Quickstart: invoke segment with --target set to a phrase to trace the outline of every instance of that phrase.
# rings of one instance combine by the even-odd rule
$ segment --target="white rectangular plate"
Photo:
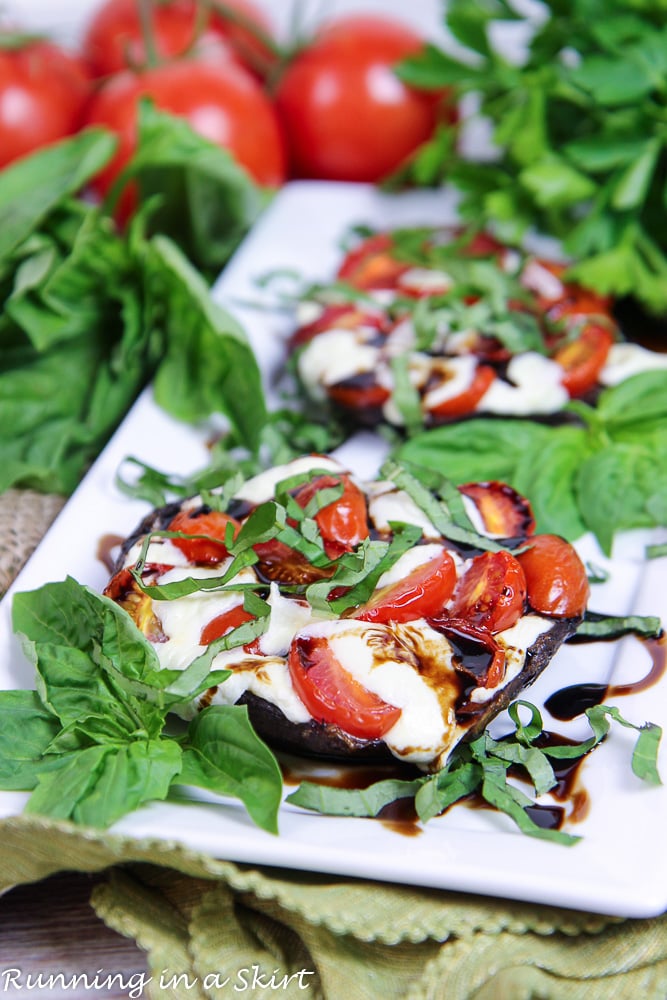
[[[458,806],[429,824],[412,840],[375,820],[327,818],[283,805],[277,838],[254,827],[240,805],[186,789],[177,802],[152,804],[124,818],[112,830],[135,838],[168,839],[221,858],[505,897],[634,917],[655,915],[667,908],[667,858],[663,837],[667,824],[667,788],[647,788],[630,771],[634,734],[620,729],[583,763],[579,780],[591,800],[587,816],[569,829],[583,836],[577,846],[566,848],[522,836],[502,814]],[[245,326],[262,367],[270,400],[278,402],[272,386],[283,362],[283,342],[290,325],[288,316],[241,305],[268,293],[258,291],[255,278],[278,268],[295,268],[307,279],[329,279],[339,258],[339,239],[346,227],[357,222],[378,226],[446,223],[454,220],[454,202],[444,195],[418,192],[391,198],[367,186],[304,182],[289,185],[280,193],[226,269],[214,291],[216,299],[236,314]],[[0,685],[5,688],[30,687],[34,681],[10,628],[11,595],[69,575],[95,588],[102,589],[108,574],[96,554],[103,535],[129,533],[148,510],[144,503],[126,499],[115,486],[115,475],[124,458],[131,454],[164,471],[186,474],[206,464],[206,432],[177,424],[156,407],[149,391],[144,393],[39,546],[0,606]],[[610,569],[610,581],[593,587],[592,607],[603,612],[665,615],[666,560],[643,561],[645,534],[636,532],[619,539],[611,561],[605,560],[589,538],[580,543],[581,553]],[[527,697],[540,706],[550,693],[574,682],[634,681],[649,671],[649,658],[636,639],[614,643],[563,648]],[[645,691],[618,700],[621,712],[632,721],[667,724],[667,678]],[[364,432],[337,453],[359,475],[371,478],[381,460],[383,448],[372,434]],[[25,794],[0,793],[0,817],[20,813],[26,800]],[[566,727],[545,715],[546,727],[586,736],[588,728],[580,722]]]

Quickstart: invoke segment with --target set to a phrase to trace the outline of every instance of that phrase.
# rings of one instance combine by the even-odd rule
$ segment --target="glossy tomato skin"
[[[227,530],[227,525],[231,524],[234,538],[240,529],[240,524],[227,514],[219,511],[206,511],[198,513],[191,513],[182,509],[170,522],[168,528],[171,531],[184,533],[188,535],[206,535],[210,538],[172,538],[173,544],[183,552],[187,558],[193,562],[208,565],[215,565],[227,557],[228,551],[224,541]]]
[[[532,536],[529,541],[530,547],[518,557],[526,578],[528,603],[536,611],[555,617],[569,618],[582,615],[585,611],[590,592],[585,566],[573,546],[560,536],[544,534]]]
[[[330,558],[336,558],[344,552],[352,550],[365,538],[369,536],[368,516],[365,496],[347,475],[342,476],[320,476],[298,489],[295,499],[304,510],[320,490],[342,487],[342,493],[339,498],[318,510],[314,517],[325,545],[325,549]]]
[[[299,635],[293,640],[288,657],[288,665],[292,682],[297,693],[315,720],[339,726],[342,730],[360,739],[373,740],[381,739],[398,720],[402,710],[391,705],[364,687],[344,669],[336,657],[327,638]]]
[[[89,107],[86,124],[108,127],[119,137],[119,148],[113,161],[97,178],[94,186],[99,194],[104,196],[133,153],[136,143],[138,105],[142,97],[150,97],[158,108],[187,120],[194,130],[216,144],[227,149],[260,185],[270,187],[279,186],[285,179],[285,148],[279,125],[269,101],[250,74],[232,63],[216,66],[205,63],[181,60],[140,73],[126,71],[111,78],[100,88]]]
[[[443,549],[442,553],[418,567],[401,581],[376,590],[368,602],[354,612],[354,617],[365,621],[381,623],[397,622],[402,623],[418,619],[436,616],[440,614],[453,593],[457,578],[455,563],[450,553]]]
[[[440,96],[414,90],[403,83],[393,72],[393,67],[405,58],[418,52],[424,43],[421,37],[406,26],[381,16],[350,15],[339,19],[323,30],[307,48],[292,61],[280,79],[276,91],[276,105],[287,134],[293,176],[348,181],[376,182],[391,173],[421,144],[429,138],[439,118]]]
[[[244,26],[220,14],[205,14],[202,26],[198,22],[201,13],[195,0],[162,0],[151,5],[150,11],[154,45],[158,59],[165,60],[189,53],[194,44],[197,57],[221,60],[234,58],[250,69],[267,68],[275,61],[271,51]],[[83,56],[95,77],[106,77],[128,68],[144,68],[147,60],[137,0],[107,0],[96,8],[86,28],[82,45]],[[248,0],[224,0],[228,6],[270,38],[272,34],[271,26],[261,10]]]
[[[475,557],[457,585],[450,608],[451,617],[465,620],[472,625],[487,629],[494,633],[508,629],[517,622],[525,610],[527,586],[523,567],[513,555],[505,550],[495,552],[487,552]]]
[[[535,532],[535,521],[531,505],[528,500],[507,484],[497,481],[465,483],[459,487],[460,492],[473,501],[482,519],[486,531],[498,537],[507,538],[523,538]]]
[[[76,132],[81,124],[85,106],[90,90],[90,81],[81,63],[75,58],[53,44],[35,40],[17,48],[0,49],[0,168],[27,154]]]

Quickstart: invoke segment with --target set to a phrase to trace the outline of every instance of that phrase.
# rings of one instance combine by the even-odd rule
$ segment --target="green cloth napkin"
[[[94,888],[90,904],[107,925],[133,940],[146,952],[148,969],[141,995],[156,1000],[221,1000],[245,993],[253,997],[317,1000],[621,1000],[667,1000],[667,916],[646,920],[629,920],[454,893],[240,865],[195,852],[178,843],[132,839],[27,815],[0,820],[0,892],[60,871],[105,872],[105,879]],[[63,501],[11,490],[0,502],[0,587],[20,567]]]

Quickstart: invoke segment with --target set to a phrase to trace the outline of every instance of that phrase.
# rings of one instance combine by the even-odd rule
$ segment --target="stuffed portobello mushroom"
[[[191,716],[209,704],[246,703],[255,729],[271,745],[309,756],[359,760],[392,757],[430,771],[441,768],[458,743],[476,734],[548,665],[561,643],[575,632],[587,605],[588,585],[585,569],[572,546],[559,537],[537,534],[529,502],[508,486],[497,482],[471,483],[457,488],[440,476],[387,463],[379,479],[364,483],[330,457],[312,455],[260,474],[234,489],[224,488],[155,510],[124,543],[106,594],[123,607],[154,646],[162,668],[185,670],[197,657],[208,657],[211,671],[229,671],[189,706]]]

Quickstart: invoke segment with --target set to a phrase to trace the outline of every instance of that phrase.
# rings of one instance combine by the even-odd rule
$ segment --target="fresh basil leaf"
[[[575,640],[584,639],[614,639],[630,634],[635,634],[645,638],[656,638],[662,633],[662,623],[658,617],[650,616],[612,616],[595,614],[587,610],[583,620],[577,628]]]
[[[34,690],[0,691],[0,788],[7,790],[28,790],[35,786],[39,773],[46,767],[42,757],[60,729],[60,725],[54,714],[44,707]]]
[[[611,551],[615,531],[637,527],[652,526],[653,521],[646,509],[646,495],[641,483],[648,478],[650,483],[655,474],[655,467],[650,454],[643,449],[623,444],[612,444],[583,460],[575,479],[578,500],[584,522],[597,538],[602,549],[608,556]]]
[[[298,788],[287,797],[286,801],[302,808],[332,816],[375,817],[388,805],[403,798],[413,798],[425,779],[406,780],[394,779],[379,780],[364,789],[349,789],[333,787],[308,781],[301,783]]]
[[[154,379],[155,399],[166,411],[183,420],[195,422],[220,411],[226,415],[252,450],[258,448],[261,429],[266,419],[266,408],[258,365],[249,343],[235,319],[213,300],[205,282],[173,242],[162,236],[155,236],[151,242],[150,262],[153,282],[162,300],[167,326],[167,346]]]
[[[667,555],[667,543],[657,544],[658,543],[646,546],[645,555],[647,559],[659,558]]]
[[[129,180],[138,180],[140,201],[147,202],[158,195],[157,206],[150,212],[149,225],[151,233],[159,232],[171,238],[200,271],[213,277],[218,274],[242,238],[257,218],[269,197],[252,182],[249,175],[227,151],[196,133],[185,120],[157,109],[149,100],[143,99],[139,105],[137,150],[110,194],[113,200]]]
[[[575,490],[575,484],[580,466],[591,449],[588,435],[583,429],[570,427],[552,428],[546,436],[538,435],[539,441],[523,450],[518,459],[511,483],[520,493],[529,498],[539,531],[561,535],[573,542],[585,534],[586,527]]]
[[[334,573],[330,581],[331,589],[339,586],[352,584],[349,591],[340,597],[329,601],[329,608],[335,615],[341,615],[350,608],[362,605],[370,598],[381,576],[393,566],[403,553],[414,547],[422,533],[421,529],[413,525],[391,523],[392,537],[388,545],[381,542],[369,542],[368,550],[374,547],[379,554],[383,545],[384,550],[376,564],[364,565],[361,578],[357,579],[357,574]],[[308,597],[317,593],[318,584],[313,584],[307,591]]]
[[[199,713],[191,723],[188,732],[188,739],[183,751],[183,766],[179,781],[240,799],[257,825],[271,833],[278,833],[277,815],[282,793],[282,776],[275,757],[255,733],[250,724],[246,706],[211,706]]]
[[[482,779],[482,769],[478,763],[469,760],[452,767],[445,767],[423,783],[416,793],[415,800],[415,808],[420,819],[424,822],[439,815],[452,805],[479,789]]]
[[[88,129],[72,138],[44,148],[5,168],[0,175],[0,262],[15,250],[65,198],[77,194],[91,178],[105,166],[114,152],[116,141],[112,134],[99,129]]]
[[[181,764],[180,746],[173,740],[161,739],[150,741],[139,741],[120,746],[96,746],[59,758],[59,766],[43,774],[26,807],[28,813],[46,815],[59,819],[71,819],[75,822],[93,827],[106,828],[126,814],[151,801],[165,799],[173,781],[179,773]]]
[[[667,418],[667,370],[654,370],[636,374],[612,387],[606,388],[601,392],[597,405],[598,414],[612,433],[633,424],[644,425],[653,418],[663,421]]]

